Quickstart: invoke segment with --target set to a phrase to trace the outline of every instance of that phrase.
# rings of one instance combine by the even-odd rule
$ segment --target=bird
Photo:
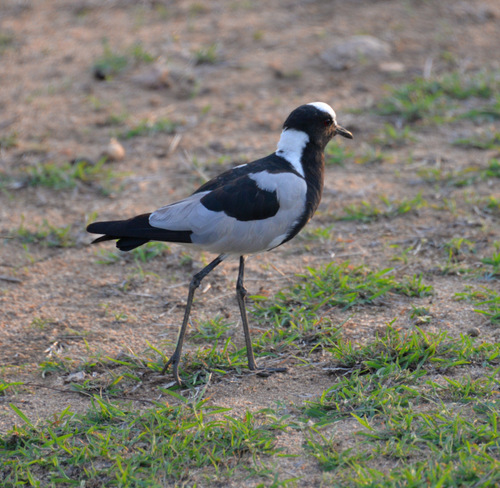
[[[245,304],[246,290],[244,286],[245,260],[247,256],[272,250],[293,239],[312,217],[320,203],[324,182],[325,160],[324,153],[327,143],[336,135],[353,140],[352,133],[337,123],[335,111],[326,102],[315,102],[302,105],[292,111],[286,119],[275,152],[263,158],[233,167],[203,184],[188,197],[155,210],[124,220],[94,222],[87,226],[87,232],[103,235],[93,240],[92,244],[116,239],[116,246],[123,251],[130,251],[150,241],[164,241],[193,246],[218,256],[193,276],[189,285],[187,303],[175,350],[163,367],[162,374],[171,366],[174,379],[178,385],[183,385],[178,370],[195,292],[204,278],[228,257],[239,257],[239,267],[236,285],[236,296],[243,327],[249,371],[258,371],[253,351]]]

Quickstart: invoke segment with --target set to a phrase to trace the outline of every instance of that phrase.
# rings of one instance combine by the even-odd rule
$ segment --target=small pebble
[[[472,327],[467,330],[467,335],[471,336],[472,337],[477,337],[479,336],[481,332],[479,328],[477,327]]]
[[[117,139],[111,138],[109,143],[104,153],[110,160],[117,161],[122,160],[125,156],[125,151],[123,147]]]

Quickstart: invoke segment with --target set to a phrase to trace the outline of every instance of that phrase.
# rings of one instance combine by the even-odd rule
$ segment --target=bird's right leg
[[[251,371],[254,371],[258,369],[255,360],[249,328],[245,304],[245,299],[247,292],[243,284],[244,274],[244,268],[245,260],[244,256],[240,256],[240,263],[238,276],[236,289],[237,291],[237,301],[239,306],[245,340],[247,354],[248,366]]]
[[[162,374],[165,374],[169,366],[172,365],[173,367],[172,371],[174,378],[178,385],[183,384],[178,373],[178,368],[180,361],[184,339],[186,332],[193,300],[195,291],[200,285],[203,279],[218,265],[224,260],[225,255],[220,255],[210,263],[193,277],[190,283],[186,307],[183,321],[174,353],[163,367]]]

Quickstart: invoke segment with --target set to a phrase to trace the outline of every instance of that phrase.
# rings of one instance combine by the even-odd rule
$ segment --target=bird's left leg
[[[224,255],[220,255],[194,276],[189,286],[189,290],[183,322],[179,334],[176,348],[173,354],[163,368],[162,374],[165,374],[169,366],[173,365],[173,375],[178,385],[182,384],[178,371],[184,339],[186,332],[195,291],[200,285],[202,280],[219,264],[223,261],[226,256]]]

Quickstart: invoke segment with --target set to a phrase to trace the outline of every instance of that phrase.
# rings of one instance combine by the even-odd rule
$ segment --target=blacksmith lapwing
[[[324,151],[328,142],[337,134],[352,140],[352,134],[337,123],[335,111],[327,103],[317,102],[299,106],[286,119],[276,151],[264,158],[230,169],[204,184],[189,197],[161,208],[151,213],[142,214],[127,220],[96,222],[87,227],[87,232],[104,235],[94,240],[93,244],[108,240],[117,240],[116,246],[123,251],[129,251],[151,240],[188,244],[219,255],[214,260],[194,276],[190,284],[186,308],[175,351],[163,368],[163,374],[171,364],[176,383],[181,384],[178,368],[195,290],[209,273],[228,256],[239,256],[239,271],[236,287],[236,293],[244,331],[249,369],[256,371],[257,367],[254,357],[245,306],[246,291],[243,284],[245,255],[271,250],[292,239],[312,217],[320,202],[324,179]]]

